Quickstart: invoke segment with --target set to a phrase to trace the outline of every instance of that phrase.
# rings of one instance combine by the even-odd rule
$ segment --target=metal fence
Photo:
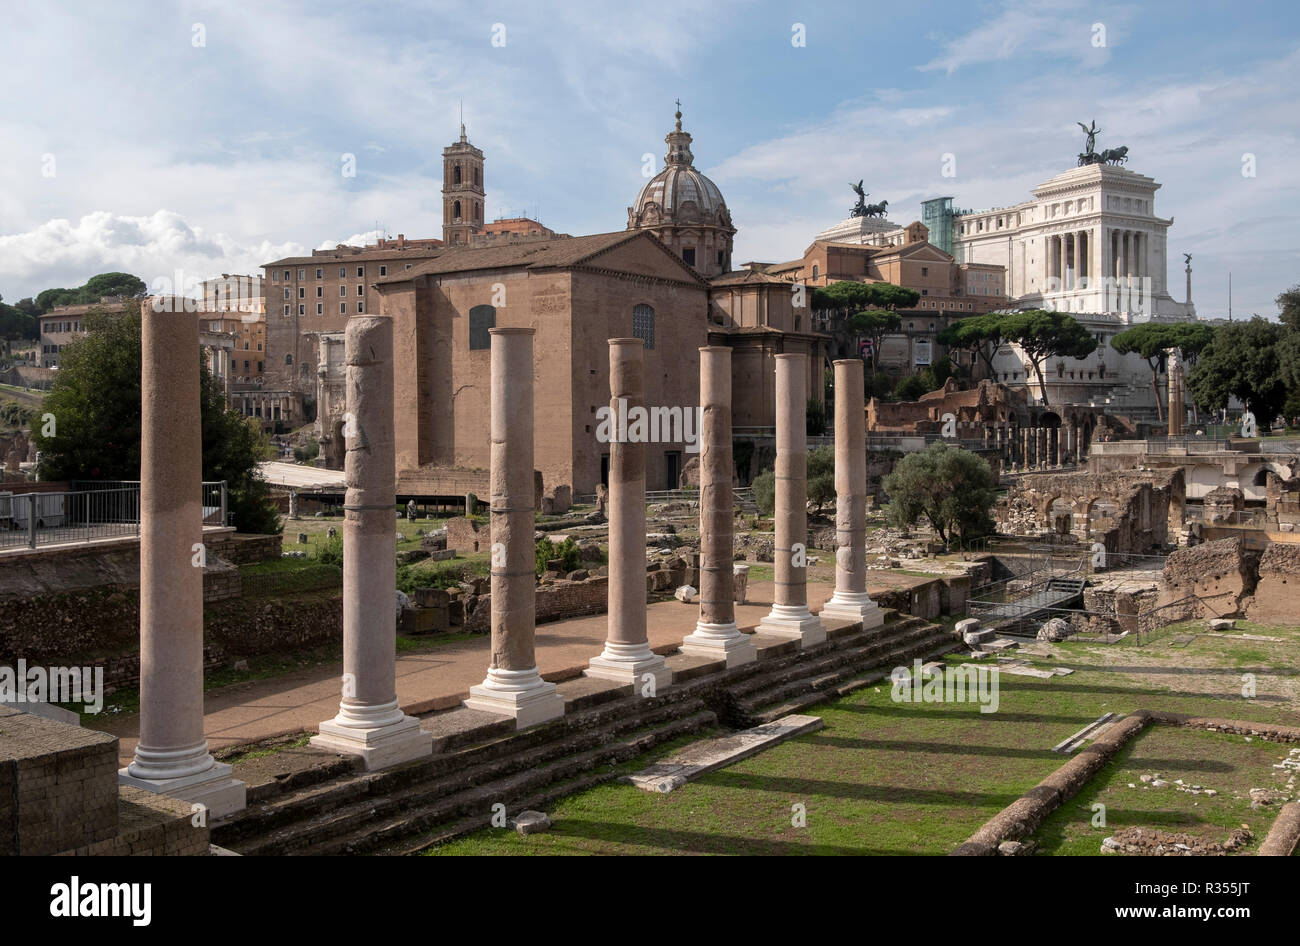
[[[73,484],[90,487],[71,491],[18,493],[0,492],[0,550],[28,548],[76,542],[87,542],[138,535],[140,519],[140,489],[138,481],[105,481],[92,484],[83,482]],[[223,525],[227,515],[226,483],[222,481],[202,483],[202,509],[204,526]]]
[[[264,596],[278,596],[303,592],[341,588],[343,581],[341,567],[322,564],[313,564],[291,571],[245,572],[241,569],[241,595],[245,597]]]

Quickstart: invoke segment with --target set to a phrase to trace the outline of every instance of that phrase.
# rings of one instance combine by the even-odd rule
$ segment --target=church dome
[[[716,275],[729,270],[734,228],[724,199],[717,185],[693,166],[690,135],[682,130],[681,112],[677,110],[675,129],[666,136],[665,167],[644,185],[629,212],[628,229],[650,229],[702,275]]]
[[[690,202],[699,213],[712,215],[728,213],[725,202],[719,189],[709,178],[691,166],[669,164],[644,186],[636,199],[633,209],[634,213],[642,214],[652,202],[665,217],[673,217]]]

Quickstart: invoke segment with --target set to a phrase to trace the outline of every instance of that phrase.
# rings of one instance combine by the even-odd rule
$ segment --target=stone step
[[[850,664],[869,662],[894,649],[901,643],[909,642],[934,633],[934,627],[919,621],[903,626],[901,631],[887,636],[866,636],[847,639],[832,649],[814,648],[804,651],[800,658],[773,670],[767,674],[729,686],[730,690],[742,700],[749,694],[764,687],[791,679],[801,679]]]
[[[789,714],[806,712],[832,699],[840,698],[866,686],[870,686],[889,679],[891,667],[882,666],[875,669],[855,674],[845,681],[821,691],[812,691],[797,697],[790,698],[768,708],[755,710],[754,717],[761,721],[769,721]],[[959,648],[951,640],[943,639],[931,649],[926,650],[900,653],[897,658],[899,663],[907,662],[919,656],[923,659],[927,657],[939,658]]]
[[[548,763],[558,758],[599,746],[611,737],[634,728],[670,722],[673,718],[704,711],[703,701],[697,697],[685,700],[673,699],[648,708],[643,700],[639,715],[620,717],[573,728],[565,737],[530,746],[521,740],[514,743],[516,751],[506,754],[493,753],[477,757],[470,752],[406,764],[406,778],[399,781],[377,778],[385,773],[368,773],[334,784],[292,793],[258,807],[247,809],[243,818],[213,827],[221,843],[246,853],[258,853],[240,846],[245,839],[258,838],[258,846],[291,848],[304,831],[327,831],[336,820],[345,823],[363,813],[386,809],[411,794],[419,796],[444,794],[510,776]]]
[[[630,760],[669,740],[716,725],[716,717],[706,711],[682,718],[626,739],[614,741],[605,740],[600,746],[580,753],[566,755],[544,766],[533,767],[441,797],[415,796],[394,800],[385,817],[373,815],[351,822],[353,829],[296,849],[292,853],[322,855],[369,853],[400,842],[449,822],[464,819],[472,825],[471,830],[490,825],[494,804],[503,804],[508,816],[532,806],[532,800],[545,795],[547,787],[585,778],[597,766],[613,765]]]
[[[886,650],[874,653],[868,658],[845,663],[833,671],[818,676],[792,679],[741,700],[742,708],[751,712],[766,704],[815,689],[833,689],[836,684],[876,669],[882,669],[886,676],[894,667],[902,665],[910,666],[912,659],[921,654],[928,654],[946,645],[956,648],[958,643],[942,630],[932,628],[930,633],[924,633],[904,641]]]
[[[398,852],[416,849],[448,834],[482,828],[491,814],[485,799],[494,793],[509,811],[538,806],[579,790],[564,786],[598,784],[603,778],[591,768],[629,759],[676,735],[716,725],[718,711],[732,718],[728,706],[762,707],[784,699],[816,703],[871,667],[911,656],[940,640],[950,650],[956,642],[942,630],[910,616],[899,619],[891,610],[886,624],[870,629],[838,627],[827,643],[805,650],[765,647],[766,658],[728,671],[716,662],[670,656],[682,665],[684,679],[646,699],[624,687],[583,678],[558,684],[570,712],[551,723],[518,733],[487,714],[462,709],[427,717],[422,726],[433,732],[441,754],[375,773],[354,772],[321,784],[298,784],[253,806],[213,830],[213,841],[244,854]]]

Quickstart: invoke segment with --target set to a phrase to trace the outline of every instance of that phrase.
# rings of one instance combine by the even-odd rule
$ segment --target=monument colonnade
[[[141,567],[141,737],[133,762],[120,773],[120,780],[203,804],[217,818],[244,807],[245,786],[209,754],[203,732],[201,450],[197,361],[173,358],[174,352],[198,345],[198,320],[155,310],[146,300],[144,311]],[[395,691],[395,559],[391,548],[396,510],[391,318],[361,315],[348,321],[345,349],[347,403],[352,429],[347,431],[344,543],[344,672],[338,713],[321,724],[313,745],[360,756],[371,770],[432,754],[432,736],[401,711]],[[533,475],[533,328],[491,329],[491,658],[483,683],[471,688],[466,707],[514,718],[519,729],[557,718],[565,709],[555,685],[542,679],[535,658],[535,523]],[[791,354],[777,358],[778,426],[776,504],[777,547],[775,603],[756,631],[811,646],[826,640],[826,617],[878,626],[884,615],[867,594],[865,559],[866,456],[862,361],[835,361],[836,590],[818,617],[807,608],[805,359]],[[734,597],[730,348],[701,347],[700,617],[681,645],[681,653],[722,660],[730,668],[758,659],[753,639],[736,626]],[[650,648],[646,629],[645,443],[615,442],[611,444],[609,591],[606,643],[586,673],[628,684],[648,696],[671,682],[671,671]],[[643,343],[638,339],[610,339],[611,404],[644,402]]]

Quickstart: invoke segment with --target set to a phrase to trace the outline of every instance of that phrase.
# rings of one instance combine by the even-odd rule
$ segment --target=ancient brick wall
[[[1227,538],[1175,551],[1167,558],[1163,571],[1158,605],[1163,606],[1193,594],[1202,601],[1196,612],[1204,617],[1237,616],[1246,605],[1256,586],[1256,553],[1244,549],[1239,538]]]
[[[1264,623],[1295,624],[1300,613],[1300,546],[1286,544],[1272,543],[1265,549],[1259,561],[1258,580],[1253,599],[1248,606],[1247,614],[1250,619]]]
[[[13,707],[0,706],[0,790],[0,855],[47,855],[112,838],[118,830],[117,752],[119,743],[115,737],[23,713]]]

